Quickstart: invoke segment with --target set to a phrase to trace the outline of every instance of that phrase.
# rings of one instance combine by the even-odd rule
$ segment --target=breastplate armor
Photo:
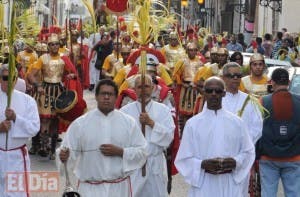
[[[47,54],[43,56],[42,57],[43,64],[42,69],[43,77],[45,82],[50,83],[58,83],[62,81],[62,78],[64,70],[64,66],[65,64],[63,60],[59,58],[60,59],[51,59],[50,55],[48,54]]]
[[[168,69],[169,67],[172,71],[173,70],[175,63],[180,59],[184,57],[185,57],[185,52],[183,48],[173,49],[172,49],[168,46],[166,46],[166,56]]]
[[[77,66],[79,60],[81,59],[80,56],[80,46],[77,44],[76,44],[72,46],[72,51],[73,49],[72,53],[74,54],[74,62]]]
[[[245,88],[248,92],[248,93],[253,95],[257,97],[264,96],[262,95],[267,95],[268,93],[267,88],[267,84],[256,84],[252,83],[251,78],[250,80],[250,76],[243,78],[243,81],[242,79]]]
[[[202,65],[202,64],[199,60],[195,60],[193,61],[189,59],[187,59],[184,61],[184,65],[183,80],[185,81],[192,82],[197,71]]]

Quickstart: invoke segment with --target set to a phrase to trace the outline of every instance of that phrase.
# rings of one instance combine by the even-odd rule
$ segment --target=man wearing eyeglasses
[[[62,145],[57,151],[61,162],[68,162],[70,168],[74,167],[75,175],[79,181],[78,188],[79,193],[86,197],[92,197],[96,196],[107,197],[113,196],[132,197],[132,187],[136,187],[132,184],[129,176],[133,171],[142,167],[146,160],[146,141],[136,121],[128,115],[115,109],[115,104],[118,93],[118,87],[112,80],[104,79],[97,84],[95,92],[95,96],[97,103],[97,108],[92,110],[75,120],[70,126],[62,143]]]
[[[38,152],[41,156],[46,157],[48,156],[48,149],[51,148],[50,155],[50,159],[54,159],[55,153],[54,155],[55,150],[56,140],[58,136],[58,117],[54,108],[55,99],[60,95],[63,90],[62,82],[66,82],[70,89],[75,89],[78,97],[82,98],[83,95],[81,85],[78,79],[76,79],[77,73],[75,68],[67,56],[60,56],[59,51],[60,44],[57,34],[52,34],[48,39],[48,44],[49,52],[39,57],[39,58],[32,67],[31,71],[28,75],[29,82],[36,88],[37,92],[34,96],[38,104],[38,107],[41,120],[41,147],[33,147],[34,150],[30,152]],[[52,140],[51,147],[52,148],[48,147],[49,143],[49,135]],[[40,83],[40,78],[39,71],[41,71],[43,81]],[[75,79],[72,82],[71,79]]]
[[[11,97],[11,104],[7,109],[7,99],[9,67],[7,63],[0,67],[0,144],[0,160],[1,158],[0,167],[0,193],[2,197],[13,196],[28,196],[29,192],[28,187],[24,187],[28,184],[27,179],[22,186],[25,190],[25,191],[20,192],[22,188],[17,188],[18,192],[9,191],[12,185],[16,186],[15,182],[9,181],[9,173],[14,176],[17,175],[24,174],[25,177],[28,176],[28,171],[30,171],[30,162],[26,145],[28,139],[36,135],[40,127],[40,123],[38,111],[36,103],[32,97],[19,91],[14,89],[14,83]],[[15,68],[15,75],[13,78],[15,84],[17,77],[17,71]]]
[[[185,126],[182,139],[176,159],[175,164],[178,170],[185,179],[186,182],[191,185],[188,196],[190,197],[209,196],[220,196],[224,197],[243,196],[244,184],[255,157],[255,153],[254,146],[248,133],[246,123],[236,116],[222,107],[222,99],[225,95],[225,85],[223,80],[217,77],[210,77],[205,81],[203,94],[207,104],[203,111],[188,120]]]
[[[257,141],[261,136],[262,134],[263,120],[261,110],[260,112],[261,107],[258,101],[253,97],[239,90],[240,85],[242,76],[242,67],[238,64],[234,62],[230,62],[225,64],[223,68],[223,79],[225,83],[226,87],[226,93],[222,100],[223,108],[237,115],[243,119],[247,125],[250,136],[254,145],[255,145]],[[245,181],[244,188],[244,196],[248,196],[249,182],[249,178]]]
[[[235,114],[239,116],[247,123],[249,130],[249,134],[254,144],[255,144],[257,140],[261,137],[262,133],[262,115],[259,109],[259,104],[256,99],[245,93],[239,90],[240,85],[242,76],[242,70],[241,66],[234,62],[226,63],[223,69],[223,79],[225,83],[226,87],[226,93],[222,101],[223,103],[223,108],[230,111]]]

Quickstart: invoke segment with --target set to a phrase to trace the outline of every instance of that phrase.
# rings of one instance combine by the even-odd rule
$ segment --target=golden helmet
[[[177,39],[177,33],[175,32],[170,32],[169,37],[171,39]]]
[[[229,53],[227,49],[225,48],[219,48],[217,52],[217,54],[221,54],[219,55],[224,54],[229,55]]]
[[[203,38],[207,36],[208,34],[208,30],[205,28],[203,27],[199,29],[198,34],[200,36]]]
[[[38,42],[35,46],[35,50],[37,51],[41,51],[41,47],[42,43]]]
[[[218,48],[216,47],[212,47],[210,51],[211,54],[217,54],[218,52]]]
[[[59,42],[59,38],[57,34],[53,33],[48,37],[48,44],[51,43],[55,42]]]
[[[130,53],[132,48],[130,45],[123,45],[121,49],[121,53]]]
[[[250,66],[252,62],[257,61],[263,61],[264,63],[264,56],[262,54],[258,53],[254,53],[250,58],[249,62]]]
[[[41,43],[41,51],[44,52],[48,52],[48,47],[46,43]]]
[[[98,31],[104,31],[102,32],[106,31],[106,27],[107,26],[103,25],[99,27]]]
[[[198,48],[196,44],[193,42],[189,42],[186,47],[188,49],[192,48],[193,49],[197,49]]]

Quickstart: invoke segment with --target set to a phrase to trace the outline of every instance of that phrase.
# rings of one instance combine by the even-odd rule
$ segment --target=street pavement
[[[58,171],[56,165],[55,161],[51,160],[47,158],[43,158],[37,155],[30,156],[31,160],[31,170],[34,171],[42,172],[47,171]],[[173,184],[172,191],[169,197],[183,197],[187,196],[188,189],[189,187],[184,181],[182,176],[178,174],[178,175],[173,176]],[[57,192],[32,192],[31,195],[33,197],[58,197],[62,196],[62,194],[65,188],[65,176],[62,174],[60,174],[59,179],[59,191]],[[84,93],[84,97],[87,103],[88,107],[89,110],[95,108],[96,106],[95,98],[94,93],[87,90],[85,90]],[[75,178],[72,174],[73,173],[69,173],[71,178],[70,177],[73,188],[76,188],[77,182]],[[280,187],[280,189],[278,197],[282,197],[283,196],[282,187]],[[27,144],[30,146],[30,143]]]

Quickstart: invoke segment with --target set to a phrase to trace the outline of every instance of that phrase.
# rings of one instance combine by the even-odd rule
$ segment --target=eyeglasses
[[[115,95],[114,93],[110,92],[99,92],[99,95],[105,97],[106,96],[111,97]]]
[[[225,75],[225,77],[233,79],[234,78],[242,78],[242,74],[240,73],[229,73]]]
[[[212,94],[214,92],[217,94],[221,94],[225,91],[221,89],[206,88],[205,88],[205,93],[210,94]]]
[[[9,76],[6,75],[2,76],[2,81],[8,81],[8,77]]]
[[[199,50],[197,49],[188,49],[188,51],[197,52]]]
[[[122,57],[123,56],[130,55],[130,52],[121,52]]]
[[[49,47],[50,46],[60,45],[60,43],[58,42],[56,43],[49,43]]]

